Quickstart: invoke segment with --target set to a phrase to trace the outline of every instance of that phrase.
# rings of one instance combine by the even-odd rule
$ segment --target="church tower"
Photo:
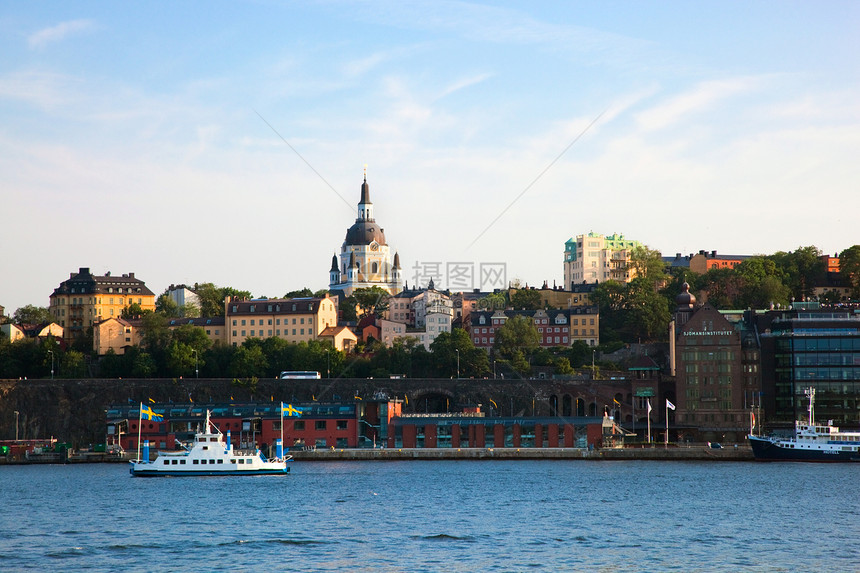
[[[392,294],[398,293],[401,289],[401,268],[398,254],[394,253],[392,263],[392,252],[385,239],[384,231],[375,221],[369,188],[365,172],[355,223],[347,230],[345,239],[338,254],[333,257],[330,272],[330,291],[342,291],[344,296],[350,296],[355,289],[378,286]]]

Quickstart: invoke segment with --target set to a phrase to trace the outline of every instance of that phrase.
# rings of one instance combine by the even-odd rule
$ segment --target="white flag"
[[[647,400],[647,412],[649,415],[652,409],[650,402],[650,400],[651,399]]]
[[[676,406],[667,399],[666,400],[666,407],[674,411]]]

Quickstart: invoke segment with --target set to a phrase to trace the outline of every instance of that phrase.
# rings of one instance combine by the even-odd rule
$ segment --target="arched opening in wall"
[[[550,416],[558,416],[558,395],[551,395],[549,400],[550,412]]]
[[[371,273],[375,274],[378,273],[378,264],[375,262],[373,262],[371,266]]]
[[[585,400],[582,398],[576,398],[576,416],[583,417],[586,415],[585,404]]]
[[[572,397],[566,393],[563,397],[562,410],[562,416],[569,417],[573,415],[572,410]]]
[[[411,413],[447,413],[460,411],[461,407],[453,393],[447,392],[433,391],[419,392],[415,393],[410,401],[409,406]]]
[[[593,402],[588,405],[588,408],[589,416],[597,416],[597,404]]]

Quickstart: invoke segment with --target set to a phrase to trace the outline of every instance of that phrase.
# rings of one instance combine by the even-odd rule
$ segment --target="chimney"
[[[715,250],[713,250],[711,254],[712,258],[716,258],[717,256],[717,251]]]

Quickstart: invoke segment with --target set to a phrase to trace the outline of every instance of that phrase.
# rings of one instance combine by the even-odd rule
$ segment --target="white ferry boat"
[[[231,443],[229,430],[226,438],[210,419],[210,413],[207,409],[204,429],[200,432],[196,433],[191,447],[183,450],[171,451],[159,451],[155,460],[150,463],[148,441],[144,442],[143,455],[130,462],[130,475],[138,477],[176,476],[269,475],[281,475],[289,473],[288,463],[292,456],[284,456],[281,438],[276,440],[276,458],[266,459],[259,450],[253,451],[235,450]]]
[[[860,432],[852,432],[842,431],[831,424],[824,425],[814,423],[814,388],[808,388],[805,393],[809,396],[808,421],[795,421],[795,436],[788,438],[755,436],[750,434],[748,437],[756,460],[769,461],[847,462],[860,462]]]

